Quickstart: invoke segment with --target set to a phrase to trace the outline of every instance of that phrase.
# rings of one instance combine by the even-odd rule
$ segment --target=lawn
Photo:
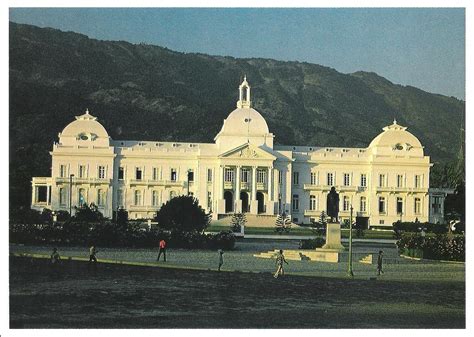
[[[269,272],[222,272],[152,267],[142,267],[99,263],[96,269],[88,267],[86,262],[66,261],[56,270],[52,270],[45,259],[10,257],[10,328],[465,328],[465,283],[447,278],[414,281],[410,280],[401,281],[385,279],[375,280],[288,275],[275,280]]]

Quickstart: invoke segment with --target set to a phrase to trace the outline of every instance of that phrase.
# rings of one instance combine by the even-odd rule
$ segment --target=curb
[[[428,261],[444,263],[455,264],[464,264],[466,263],[462,261],[458,261],[440,260],[426,259],[414,257],[409,256],[401,254],[400,257],[411,260],[422,261]]]

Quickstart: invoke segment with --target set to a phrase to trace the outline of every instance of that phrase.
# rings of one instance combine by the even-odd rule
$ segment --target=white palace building
[[[326,210],[326,197],[331,187],[335,187],[340,196],[340,218],[348,219],[352,204],[355,216],[366,219],[370,227],[390,225],[397,220],[443,222],[443,204],[445,193],[439,191],[430,197],[429,186],[430,161],[418,139],[395,121],[387,127],[365,148],[352,148],[274,145],[274,137],[261,114],[252,108],[250,87],[246,79],[240,84],[237,108],[228,115],[213,143],[195,143],[112,140],[103,126],[87,111],[64,128],[50,153],[52,157],[52,177],[33,177],[32,182],[32,208],[39,210],[45,208],[68,211],[83,203],[95,203],[106,217],[112,217],[114,211],[122,207],[128,211],[130,219],[152,219],[163,203],[178,195],[191,194],[196,197],[203,208],[212,212],[214,220],[235,212],[247,212],[254,215],[273,216],[283,212],[290,214],[294,223],[307,223],[319,219],[321,212]]]

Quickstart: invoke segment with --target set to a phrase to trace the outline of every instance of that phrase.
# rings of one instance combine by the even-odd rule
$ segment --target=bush
[[[314,239],[312,239],[300,240],[299,247],[301,249],[314,249],[322,247],[325,243],[325,239],[323,238],[318,237]]]
[[[235,235],[230,231],[222,231],[216,234],[208,234],[208,248],[211,249],[217,249],[230,250],[234,249],[235,245]]]
[[[428,259],[459,261],[465,261],[465,237],[462,235],[453,235],[439,234],[433,237],[423,237],[417,233],[406,233],[401,235],[401,237],[397,242],[397,246],[401,254],[405,254],[414,257],[420,257]]]
[[[170,200],[160,208],[155,218],[161,228],[179,232],[201,232],[209,225],[211,218],[211,214],[206,214],[199,204],[196,198],[189,196],[178,196]]]
[[[420,232],[422,227],[426,233],[444,234],[448,232],[448,225],[444,224],[436,224],[427,222],[423,223],[415,222],[402,222],[398,221],[393,223],[393,229],[397,238],[400,238],[401,233],[409,232],[413,233]]]

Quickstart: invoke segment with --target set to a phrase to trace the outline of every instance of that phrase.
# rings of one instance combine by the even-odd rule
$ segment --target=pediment
[[[262,159],[275,160],[276,158],[274,155],[262,149],[257,147],[250,144],[244,144],[233,149],[227,151],[219,155],[219,158],[240,159]]]

